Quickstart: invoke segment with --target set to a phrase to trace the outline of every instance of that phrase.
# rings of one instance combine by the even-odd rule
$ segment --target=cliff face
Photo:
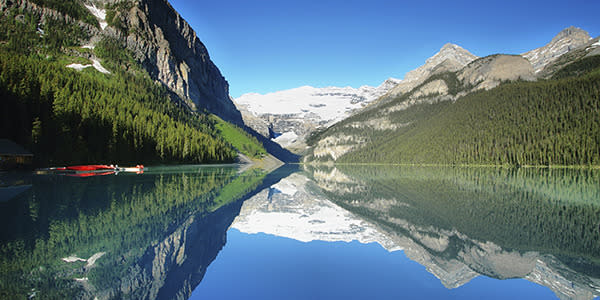
[[[229,97],[229,85],[217,67],[211,60],[207,49],[190,26],[166,0],[99,0],[82,2],[99,21],[101,27],[96,27],[50,8],[38,5],[28,0],[0,0],[0,9],[3,11],[11,6],[40,16],[42,24],[48,18],[61,20],[79,25],[90,37],[90,41],[81,41],[84,46],[93,48],[95,43],[106,37],[118,40],[125,47],[133,53],[135,58],[147,71],[154,80],[163,84],[181,101],[193,110],[204,109],[236,124],[242,124],[241,115]]]
[[[208,51],[190,26],[173,8],[166,0],[138,0],[131,9],[118,11],[116,15],[127,31],[117,33],[115,28],[107,30],[112,31],[126,43],[127,48],[135,53],[136,57],[153,78],[161,82],[177,95],[192,108],[204,108],[216,114],[229,121],[241,124],[241,115],[235,107],[229,97],[229,85],[219,70],[211,60]]]

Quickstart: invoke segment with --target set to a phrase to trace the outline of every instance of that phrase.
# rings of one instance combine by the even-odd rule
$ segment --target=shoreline
[[[343,163],[321,162],[312,162],[304,163],[300,162],[299,165],[313,165],[338,166],[342,165],[355,166],[392,166],[427,167],[445,167],[474,168],[472,167],[481,168],[497,168],[512,169],[527,168],[534,169],[532,168],[543,169],[579,169],[600,170],[600,165],[594,165],[590,166],[584,165],[519,165],[521,166],[513,165],[504,165],[482,164],[438,164],[432,163],[422,164],[400,163]]]

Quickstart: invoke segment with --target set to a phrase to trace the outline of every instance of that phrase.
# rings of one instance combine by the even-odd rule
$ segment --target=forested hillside
[[[455,164],[530,165],[600,165],[600,56],[591,56],[575,62],[558,71],[552,79],[533,82],[518,81],[505,83],[491,90],[474,92],[453,101],[427,101],[400,109],[411,98],[411,92],[383,105],[360,113],[329,128],[311,139],[313,144],[328,137],[346,138],[355,142],[357,146],[336,160],[342,163],[350,163]],[[463,85],[453,72],[431,78],[428,82],[441,79],[445,81],[451,96],[458,95]],[[361,127],[355,124],[367,124],[373,120],[381,119],[385,114],[390,123],[387,127],[374,128],[366,126]],[[331,159],[326,157],[308,157],[312,159]]]
[[[179,102],[173,101],[174,96],[164,86],[153,81],[148,74],[135,60],[130,52],[122,47],[116,40],[106,37],[96,43],[95,48],[82,48],[81,44],[89,38],[88,33],[76,24],[57,19],[45,18],[43,24],[37,15],[15,9],[6,9],[0,19],[0,137],[10,139],[33,151],[37,165],[69,163],[113,162],[118,163],[159,163],[170,162],[191,163],[232,162],[237,155],[236,149],[252,157],[260,157],[267,153],[258,141],[235,126],[227,127],[234,132],[235,140],[228,139],[216,125],[225,124],[222,120],[205,112],[192,112]],[[63,10],[72,11],[76,18],[91,22],[89,13],[76,1],[57,2],[49,1],[35,1],[41,4],[49,3]],[[92,65],[92,58],[99,58],[111,74],[104,74],[91,67],[80,71],[65,67],[73,63]]]

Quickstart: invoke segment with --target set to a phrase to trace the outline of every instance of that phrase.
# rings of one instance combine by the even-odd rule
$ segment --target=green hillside
[[[248,156],[255,158],[261,158],[267,154],[266,150],[262,146],[255,137],[247,133],[235,125],[224,121],[215,116],[213,117],[217,120],[216,127],[219,133],[239,151],[243,153]]]
[[[81,43],[89,38],[85,30],[78,26],[63,21],[50,19],[39,29],[39,16],[10,8],[0,18],[0,137],[10,139],[26,147],[34,153],[37,165],[47,165],[103,162],[120,163],[200,163],[233,162],[237,155],[236,150],[252,157],[258,157],[266,152],[261,144],[255,139],[248,138],[241,141],[238,136],[248,136],[239,128],[232,125],[228,135],[223,134],[216,126],[224,122],[206,112],[194,113],[174,99],[167,89],[153,81],[148,74],[134,59],[132,55],[113,39],[105,38],[97,43],[95,49],[81,48]],[[72,63],[90,65],[92,56],[100,58],[103,66],[112,74],[104,74],[90,67],[80,71],[65,67]],[[81,10],[67,5],[65,9]],[[85,19],[90,15],[82,13],[81,18]]]
[[[410,94],[406,94],[392,101],[348,118],[313,138],[313,144],[320,139],[336,134],[351,135],[364,141],[356,150],[346,154],[336,161],[344,163],[446,164],[539,165],[600,165],[600,57],[593,56],[571,64],[556,73],[554,79],[531,82],[508,82],[488,91],[478,91],[452,101],[443,101],[430,104],[416,104],[407,109],[390,112],[389,119],[400,126],[393,130],[358,129],[348,125],[355,122],[365,122],[381,116],[382,112],[407,100]],[[431,78],[423,84],[436,79],[443,79],[450,88],[450,95],[462,91],[454,73],[447,73]]]

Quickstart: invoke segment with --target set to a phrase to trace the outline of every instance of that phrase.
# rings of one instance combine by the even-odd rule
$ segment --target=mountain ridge
[[[106,15],[107,10],[113,16],[109,25],[97,27],[51,8],[37,4],[29,0],[1,0],[0,5],[3,10],[14,8],[32,12],[40,16],[42,23],[48,18],[58,18],[82,27],[91,37],[89,41],[83,41],[87,46],[93,49],[95,44],[104,37],[115,39],[133,53],[135,57],[150,74],[152,78],[162,83],[184,103],[192,109],[206,109],[229,121],[241,125],[241,116],[229,98],[228,83],[211,60],[207,49],[190,26],[166,0],[139,0],[129,1],[97,0],[93,2],[94,6],[87,6],[91,13],[95,13],[99,22],[107,21],[99,18],[98,13]]]
[[[581,45],[576,41],[570,44],[570,36],[582,34],[580,30],[567,29],[557,35],[549,45],[561,44],[553,58],[542,62],[552,66],[554,61],[560,61],[560,66],[554,67],[552,72],[536,73],[530,60],[518,55],[495,54],[473,60],[459,70],[429,74],[447,60],[430,59],[425,72],[425,78],[418,77],[417,84],[409,85],[410,91],[403,93],[404,80],[387,94],[400,90],[395,97],[382,97],[364,109],[320,132],[309,142],[311,147],[304,161],[338,160],[342,156],[344,162],[449,163],[473,163],[475,158],[478,163],[490,163],[490,154],[497,164],[595,164],[593,155],[577,155],[577,159],[565,153],[564,138],[553,132],[564,132],[582,144],[580,136],[587,126],[599,128],[592,124],[584,125],[575,121],[559,122],[552,119],[563,120],[557,115],[573,113],[562,107],[561,101],[572,103],[573,110],[582,111],[584,115],[568,116],[569,120],[588,119],[593,113],[594,103],[578,103],[566,90],[582,92],[581,98],[593,97],[594,90],[586,89],[580,85],[592,85],[596,79],[594,70],[598,67],[596,45],[594,38]],[[573,83],[552,79],[546,83],[537,79],[551,77],[565,67],[572,68],[565,74]],[[600,151],[593,146],[594,142],[586,143],[578,148],[595,153]],[[540,95],[546,95],[547,99],[543,105],[534,105]],[[523,149],[517,150],[514,144],[529,143]],[[500,131],[498,123],[511,121],[503,125],[508,126]],[[571,50],[561,54],[564,44]],[[518,112],[511,110],[520,106],[527,106]],[[458,145],[454,139],[460,136],[463,140]],[[546,93],[549,88],[557,89],[553,94]],[[521,129],[513,128],[515,124],[521,124]],[[557,111],[548,111],[549,107],[555,107]],[[536,138],[524,137],[535,133]],[[550,150],[547,142],[555,145]],[[518,131],[527,132],[518,137]],[[530,112],[536,116],[525,117]],[[409,150],[419,145],[419,150]],[[482,119],[484,115],[489,115],[489,119]],[[497,149],[500,140],[502,149]],[[435,131],[431,124],[437,124]],[[441,161],[440,154],[446,155]],[[480,156],[484,150],[486,157]],[[560,59],[564,54],[567,60]],[[472,114],[467,118],[465,112]],[[541,136],[541,131],[548,132]]]
[[[292,107],[307,100],[313,87],[307,86],[265,94],[251,93],[245,94],[234,100],[238,108],[242,113],[244,121],[251,127],[296,153],[306,153],[306,147],[304,143],[310,135],[350,116],[368,110],[375,110],[386,103],[410,93],[409,100],[392,110],[403,109],[419,103],[432,103],[440,101],[455,100],[477,90],[490,90],[503,82],[516,80],[535,81],[542,74],[541,69],[557,60],[560,56],[571,50],[581,47],[584,40],[589,41],[588,33],[576,27],[570,27],[561,31],[546,45],[523,54],[524,59],[517,55],[492,55],[482,58],[453,43],[446,43],[432,56],[427,59],[423,65],[406,73],[403,79],[389,78],[377,88],[381,91],[385,89],[385,93],[370,93],[376,98],[363,101],[363,107],[350,109],[346,103],[337,104],[346,114],[339,114],[329,122],[323,122],[323,116],[307,122],[323,103],[316,101],[304,108]],[[366,124],[354,124],[360,127],[369,126],[392,129],[399,127],[384,119],[378,119]],[[430,78],[444,74],[450,72],[457,72],[457,78],[452,80],[438,80],[434,82],[427,82]],[[280,105],[278,110],[272,108],[279,106],[273,100],[282,100],[284,97],[288,105]],[[336,87],[328,87],[320,94],[327,94],[326,89],[345,89]],[[466,85],[457,89],[457,82],[465,82]],[[284,135],[282,137],[272,136],[271,132]],[[305,89],[305,94],[292,92]]]

